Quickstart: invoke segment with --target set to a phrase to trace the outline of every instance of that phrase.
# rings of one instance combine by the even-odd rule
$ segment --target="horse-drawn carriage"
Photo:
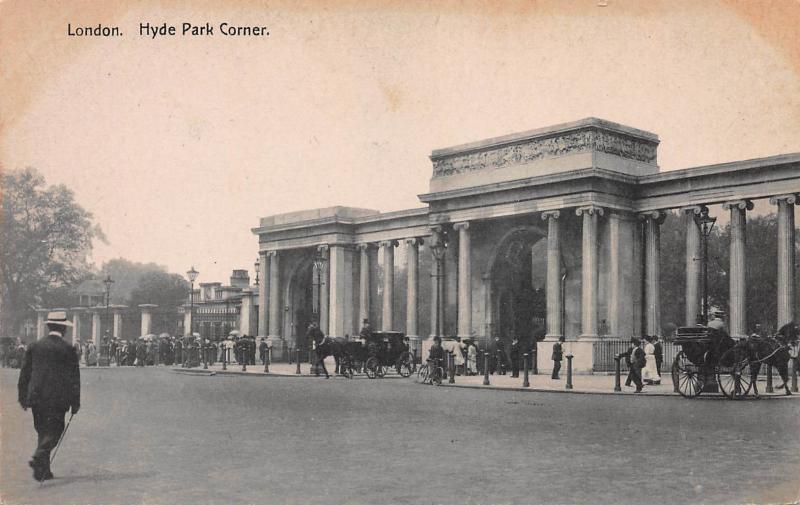
[[[790,394],[787,383],[788,379],[788,345],[796,340],[796,330],[793,324],[782,327],[779,333],[781,338],[752,336],[737,342],[722,330],[701,326],[679,328],[674,342],[682,348],[676,356],[672,368],[672,377],[675,388],[683,397],[692,398],[701,394],[709,382],[716,380],[720,390],[728,399],[741,399],[752,390],[757,397],[758,392],[756,383],[761,363],[776,367],[783,380],[786,394]]]
[[[415,370],[414,356],[409,350],[403,333],[392,331],[378,331],[372,333],[363,343],[361,340],[327,339],[316,348],[317,360],[322,366],[324,373],[328,376],[327,371],[324,366],[324,358],[332,355],[336,359],[338,373],[351,378],[362,369],[370,379],[384,377],[392,367],[403,377],[409,377]]]

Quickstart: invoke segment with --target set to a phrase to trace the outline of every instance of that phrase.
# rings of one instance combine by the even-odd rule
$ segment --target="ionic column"
[[[73,313],[73,317],[72,338],[72,343],[73,345],[80,342],[80,337],[82,328],[81,319],[81,313],[87,309],[80,307],[75,307],[70,309]]]
[[[609,219],[609,248],[608,267],[609,275],[607,303],[607,317],[608,327],[607,331],[609,335],[619,337],[620,333],[620,314],[621,292],[621,252],[620,247],[621,238],[620,225],[621,217],[618,212],[611,212],[608,217]]]
[[[318,273],[319,285],[319,326],[321,331],[327,335],[330,331],[329,324],[330,319],[329,308],[329,302],[330,300],[328,275],[330,270],[329,265],[329,245],[320,245],[317,249],[320,257],[325,259],[320,265],[321,268]]]
[[[581,332],[580,339],[586,339],[590,340],[598,338],[597,325],[598,248],[598,219],[605,211],[601,208],[590,204],[590,206],[576,208],[576,215],[581,216],[583,220],[582,231],[582,303]]]
[[[561,315],[563,311],[563,301],[561,289],[561,252],[559,223],[560,211],[556,210],[541,213],[542,219],[547,221],[548,229],[547,246],[546,313],[547,321],[546,340],[556,340],[563,335],[562,320]]]
[[[140,304],[139,307],[141,310],[141,326],[140,330],[142,336],[152,333],[151,329],[152,325],[152,309],[157,308],[157,305],[151,304]]]
[[[358,245],[360,260],[359,293],[359,315],[358,326],[360,326],[364,320],[369,318],[370,304],[370,294],[369,290],[370,284],[370,267],[369,252],[371,245],[368,243],[363,243]]]
[[[645,229],[645,304],[646,332],[649,335],[661,335],[660,306],[660,227],[666,216],[663,211],[653,211],[638,215],[644,221]]]
[[[695,218],[703,212],[704,206],[690,206],[681,209],[685,222],[686,230],[685,287],[685,326],[691,326],[695,325],[701,312],[700,291],[702,268],[702,254],[701,249],[702,241],[701,230]]]
[[[794,206],[798,201],[797,195],[789,194],[770,198],[770,203],[778,206],[777,255],[777,329],[794,320],[795,290],[795,225]]]
[[[458,278],[458,336],[468,339],[471,334],[472,301],[471,280],[471,260],[469,222],[460,222],[453,225],[454,230],[458,231],[459,235]]]
[[[281,333],[280,326],[280,318],[281,312],[280,295],[279,291],[280,287],[280,277],[279,256],[278,251],[269,251],[267,255],[269,262],[269,272],[268,279],[269,285],[268,304],[268,322],[269,332],[268,336],[273,337],[280,337]],[[262,306],[259,311],[263,311]]]
[[[405,333],[409,336],[418,336],[418,248],[423,239],[415,238],[406,239],[407,249],[407,289],[406,328]]]
[[[380,242],[380,246],[383,253],[383,294],[382,317],[381,328],[385,331],[391,331],[393,328],[393,300],[394,278],[394,248],[398,242],[390,240]]]
[[[37,315],[37,340],[40,340],[46,336],[47,332],[46,333],[45,319],[49,309],[36,309]]]
[[[335,337],[342,337],[354,333],[353,314],[353,304],[354,298],[353,287],[353,250],[349,246],[337,245],[331,245],[329,249],[328,276],[329,280],[328,289],[329,296],[328,309],[328,335]]]
[[[746,242],[746,211],[753,208],[752,202],[748,200],[737,200],[723,203],[723,209],[730,210],[730,226],[731,234],[729,280],[729,333],[734,338],[746,337],[746,252],[745,248]]]
[[[260,251],[259,270],[258,299],[259,303],[258,320],[258,335],[263,337],[272,335],[268,324],[269,318],[270,295],[271,279],[269,265],[270,260],[266,251]]]
[[[122,320],[122,310],[126,308],[125,306],[112,306],[113,314],[113,321],[112,334],[113,338],[121,338]]]

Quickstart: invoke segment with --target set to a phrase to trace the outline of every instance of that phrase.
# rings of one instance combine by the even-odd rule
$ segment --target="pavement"
[[[680,396],[673,389],[671,375],[665,374],[660,385],[646,385],[641,393],[634,393],[636,387],[626,387],[624,383],[626,375],[621,376],[621,392],[614,391],[615,376],[606,374],[580,375],[573,375],[571,389],[566,389],[566,373],[562,373],[558,380],[552,380],[549,374],[535,375],[529,374],[529,387],[523,387],[522,371],[519,378],[515,378],[510,375],[489,375],[489,386],[483,384],[484,379],[483,375],[471,376],[462,376],[456,375],[452,384],[444,380],[442,386],[448,387],[539,392],[556,392],[576,394],[639,395],[652,396]],[[296,364],[280,363],[272,363],[268,374],[264,373],[264,365],[248,365],[243,372],[240,364],[226,365],[227,370],[222,370],[221,364],[210,365],[207,370],[202,367],[188,368],[172,367],[173,371],[180,373],[221,374],[260,376],[291,377],[297,378],[317,376],[310,373],[310,364],[301,362],[301,375],[296,375]],[[759,384],[759,392],[764,399],[786,398],[800,400],[800,395],[785,396],[782,390],[770,394],[766,393],[766,387],[762,382],[766,380],[762,374]],[[699,397],[725,399],[721,393],[703,393]],[[326,362],[326,367],[332,377],[335,363],[330,357]],[[393,371],[385,378],[394,379],[403,379]],[[369,380],[364,374],[357,374],[353,380]],[[419,380],[415,374],[405,380]],[[778,377],[775,386],[782,382]]]
[[[423,386],[410,379],[317,379],[233,374],[175,373],[169,367],[82,369],[82,410],[74,418],[52,469],[57,477],[41,486],[33,481],[26,463],[37,441],[30,415],[16,405],[16,370],[0,369],[0,504],[154,504],[459,504],[686,504],[791,503],[800,498],[800,417],[793,401],[690,401],[679,397],[555,394],[532,391],[481,391],[476,389]]]

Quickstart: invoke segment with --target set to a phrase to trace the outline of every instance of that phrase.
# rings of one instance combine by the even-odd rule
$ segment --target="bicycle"
[[[427,360],[426,364],[421,366],[418,371],[418,377],[421,384],[441,385],[444,374],[444,370],[441,365],[437,365],[431,369],[431,362],[434,360]]]

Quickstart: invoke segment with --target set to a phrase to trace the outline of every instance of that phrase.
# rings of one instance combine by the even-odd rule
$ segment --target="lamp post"
[[[320,252],[318,252],[313,259],[313,265],[316,273],[314,281],[315,295],[315,301],[313,309],[315,313],[315,321],[319,327],[321,320],[321,292],[322,272],[326,262],[325,256]]]
[[[194,283],[199,273],[193,266],[186,273],[188,278],[190,282],[190,304],[189,327],[189,335],[193,335],[193,291],[194,293],[193,287]]]
[[[442,301],[443,289],[442,281],[443,261],[447,245],[441,234],[436,232],[433,237],[431,247],[432,253],[436,262],[436,287],[437,291],[436,298],[436,325],[435,332],[436,336],[442,336],[443,320],[442,313],[443,299]]]
[[[708,324],[708,238],[711,233],[717,218],[709,216],[709,211],[707,207],[703,206],[699,216],[695,216],[695,220],[700,229],[703,239],[703,257],[702,261],[703,291],[703,302],[702,313],[704,326]]]
[[[100,335],[101,342],[97,342],[98,350],[98,366],[108,366],[109,357],[108,356],[108,347],[107,340],[103,343],[103,337]],[[109,273],[104,281],[106,289],[105,291],[106,299],[106,323],[110,325],[109,320],[110,294],[111,287],[114,282],[111,278]]]

